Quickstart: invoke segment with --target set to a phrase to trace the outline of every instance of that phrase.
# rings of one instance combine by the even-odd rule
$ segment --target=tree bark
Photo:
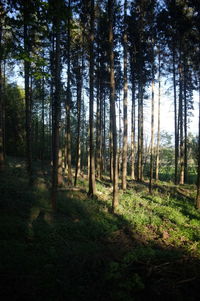
[[[53,163],[52,174],[52,193],[51,197],[52,203],[52,208],[55,212],[56,208],[57,189],[58,187],[58,179],[59,171],[58,173],[59,166],[59,162],[58,158],[59,154],[59,140],[60,118],[60,105],[61,83],[61,73],[60,50],[60,35],[61,37],[60,30],[61,32],[60,26],[61,26],[59,17],[57,15],[54,22],[55,34],[56,41],[55,42],[56,46],[55,47],[54,70],[55,74],[54,75],[55,90],[54,92],[52,112],[52,143],[53,141],[52,150],[52,159]]]
[[[151,108],[151,134],[150,151],[150,176],[149,187],[149,191],[150,195],[152,193],[152,189],[153,173],[154,149],[154,71],[153,69],[154,67],[152,63],[152,91]]]
[[[90,3],[91,7],[89,8],[91,9],[90,14],[90,32],[89,59],[89,83],[90,87],[89,106],[89,116],[90,136],[89,144],[90,146],[90,163],[89,182],[89,189],[88,194],[93,197],[96,193],[95,169],[95,165],[94,146],[94,122],[93,118],[94,110],[93,108],[94,104],[94,0],[91,0]]]
[[[117,137],[116,118],[115,97],[115,86],[114,65],[114,61],[113,40],[113,10],[115,2],[114,0],[108,0],[108,13],[109,23],[108,27],[109,33],[109,51],[110,73],[110,100],[111,122],[112,133],[113,147],[113,194],[112,207],[112,211],[114,212],[118,204],[118,170],[117,149]]]
[[[26,120],[25,124],[26,132],[26,163],[27,171],[29,179],[29,184],[32,185],[33,183],[33,178],[32,159],[32,147],[31,142],[32,138],[31,127],[31,121],[32,117],[31,106],[30,84],[30,60],[29,62],[30,54],[30,50],[31,46],[30,44],[29,27],[28,25],[30,17],[29,11],[28,2],[24,1],[24,8],[23,6],[24,14],[24,44],[25,58],[24,63],[24,67],[25,89],[25,104]]]
[[[77,61],[77,124],[77,140],[76,159],[76,166],[75,175],[74,186],[76,186],[77,182],[77,178],[79,177],[80,173],[80,165],[81,151],[80,138],[81,120],[81,106],[82,88],[82,74],[81,70],[82,66],[80,68],[79,64],[79,60],[77,59],[78,63]]]
[[[156,157],[156,173],[155,178],[157,182],[159,179],[159,170],[160,152],[160,110],[161,102],[160,104],[161,92],[161,75],[160,56],[160,48],[159,50],[158,59],[159,63],[158,70],[158,116],[157,133],[157,140]]]
[[[199,80],[199,125],[198,142],[198,168],[197,183],[197,187],[196,204],[196,208],[199,209],[200,209],[200,77]]]
[[[135,81],[134,70],[133,63],[133,59],[132,57],[131,64],[131,74],[132,80],[131,78],[132,84],[132,101],[131,118],[131,179],[134,180],[135,180]]]
[[[123,107],[123,123],[124,127],[123,140],[123,151],[122,170],[122,189],[126,191],[127,183],[127,141],[128,129],[127,110],[128,99],[127,96],[128,89],[127,78],[127,41],[126,22],[126,17],[127,11],[126,13],[127,7],[127,0],[125,0],[124,3],[124,34],[123,38],[124,56],[124,88]]]
[[[2,68],[2,58],[0,55],[0,171],[3,170],[4,166],[4,140],[3,123],[3,90],[3,85]],[[1,4],[0,6],[0,50],[2,47],[2,13],[3,15]]]
[[[177,105],[176,88],[176,75],[175,58],[175,45],[173,48],[173,81],[174,99],[174,130],[175,148],[175,169],[174,182],[176,186],[178,183],[178,166],[179,148],[179,132],[177,118]]]
[[[68,17],[67,34],[68,32],[67,47],[67,89],[66,108],[66,153],[67,159],[66,157],[67,167],[67,181],[68,185],[72,185],[72,178],[71,159],[71,120],[70,116],[71,112],[71,59],[70,55],[71,45],[71,17],[70,13],[71,9],[71,0],[68,0],[68,13],[69,13]]]
[[[181,46],[180,48],[180,52],[179,71],[179,111],[180,129],[180,175],[179,184],[184,184],[184,146],[183,127],[183,68],[182,63]]]

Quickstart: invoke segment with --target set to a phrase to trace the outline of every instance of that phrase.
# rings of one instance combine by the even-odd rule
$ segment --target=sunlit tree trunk
[[[197,188],[196,205],[197,209],[200,209],[200,77],[199,79],[199,126],[198,143],[198,169],[197,184]]]
[[[184,146],[183,127],[183,72],[182,59],[181,50],[180,48],[180,52],[179,71],[179,111],[180,129],[180,175],[179,184],[184,184]]]
[[[94,146],[94,116],[93,118],[94,112],[94,108],[93,110],[94,102],[94,0],[90,0],[90,10],[91,8],[90,15],[90,34],[89,41],[90,39],[89,46],[89,88],[90,92],[89,101],[89,118],[90,134],[89,138],[90,152],[90,157],[89,182],[89,189],[88,194],[93,197],[96,193],[95,169],[95,165]]]
[[[109,51],[110,73],[110,100],[111,122],[112,133],[113,147],[113,194],[112,207],[112,211],[114,212],[118,204],[118,170],[117,149],[117,137],[116,118],[115,97],[115,87],[114,66],[114,61],[113,40],[113,17],[115,0],[108,0],[108,14],[109,22],[108,26],[109,38]]]
[[[174,180],[175,184],[178,184],[178,166],[179,148],[179,132],[177,118],[177,105],[176,88],[176,72],[175,55],[175,47],[173,47],[173,82],[174,100],[174,130],[175,148],[175,175]]]
[[[131,69],[132,93],[132,100],[131,117],[131,179],[134,180],[135,180],[135,79],[134,72],[133,61],[133,57],[132,60],[131,65]]]
[[[152,90],[151,107],[151,134],[150,151],[150,174],[149,189],[149,193],[152,193],[152,188],[153,174],[153,170],[154,148],[154,71],[153,69],[152,72]],[[153,66],[152,66],[152,69],[155,67]]]
[[[127,95],[128,90],[127,75],[127,41],[126,22],[126,16],[127,4],[127,0],[125,0],[124,3],[124,34],[123,38],[124,56],[124,88],[123,107],[123,124],[124,128],[123,137],[123,151],[122,170],[122,189],[126,191],[127,181],[127,142],[128,128],[127,109],[128,100]]]
[[[186,88],[187,80],[187,66],[184,58],[184,74],[183,72],[184,78],[184,182],[187,182],[187,178],[188,162],[188,155],[187,148],[188,150],[187,141],[187,124],[188,126],[187,119],[187,86]]]
[[[159,169],[160,151],[160,110],[161,102],[160,104],[161,92],[161,70],[160,62],[161,64],[160,55],[160,48],[159,50],[158,59],[159,63],[158,70],[158,116],[157,133],[157,138],[156,155],[156,173],[155,178],[157,182],[159,179]]]

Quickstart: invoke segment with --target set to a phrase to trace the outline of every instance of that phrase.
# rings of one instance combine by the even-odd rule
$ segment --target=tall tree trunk
[[[112,207],[112,211],[114,212],[118,204],[118,170],[117,149],[117,137],[116,118],[115,97],[115,87],[114,66],[114,61],[113,40],[113,10],[115,2],[114,0],[108,0],[108,13],[109,23],[108,27],[109,33],[109,50],[110,72],[110,100],[111,122],[112,133],[113,147],[113,194]]]
[[[98,46],[98,58],[97,77],[97,97],[96,95],[97,100],[97,104],[96,119],[96,174],[98,179],[100,179],[101,175],[101,129],[100,127],[101,123],[100,114],[101,116],[100,110],[100,106],[101,98],[100,100],[101,92],[100,85],[101,87],[100,81],[101,81],[100,77],[100,73],[99,54],[99,44]]]
[[[24,49],[26,58],[25,58],[24,62],[24,66],[25,88],[25,104],[26,120],[25,124],[26,132],[26,161],[27,171],[29,179],[29,184],[32,185],[33,183],[33,179],[32,158],[32,148],[31,141],[32,137],[31,132],[31,121],[32,117],[31,106],[30,83],[30,63],[29,59],[30,55],[30,41],[28,23],[30,18],[29,13],[29,9],[28,4],[25,0],[24,3],[24,8],[23,6],[24,12]]]
[[[94,104],[94,0],[91,0],[90,3],[91,7],[89,8],[91,9],[90,14],[90,35],[89,56],[89,82],[90,86],[89,107],[89,117],[90,135],[90,139],[89,143],[90,147],[90,163],[89,182],[89,189],[88,194],[93,197],[96,193],[95,169],[95,165],[94,146],[94,122],[93,118],[94,110],[93,108]]]
[[[128,129],[127,110],[128,99],[127,96],[128,89],[127,78],[127,41],[126,22],[126,17],[127,11],[126,13],[127,7],[127,0],[125,0],[124,3],[124,34],[123,38],[124,56],[124,88],[123,107],[123,121],[124,125],[123,142],[123,151],[122,170],[122,189],[126,191],[127,181],[127,141]]]
[[[56,15],[54,23],[55,21],[54,27],[55,29],[56,47],[54,55],[55,55],[54,62],[55,66],[54,67],[54,78],[55,88],[53,100],[52,115],[52,143],[53,141],[52,150],[53,167],[52,170],[52,194],[51,198],[52,202],[52,207],[55,212],[56,208],[56,202],[57,194],[58,182],[59,170],[58,172],[59,166],[59,157],[58,159],[59,151],[59,139],[60,117],[60,105],[61,83],[61,72],[60,51],[60,30],[61,32],[60,25],[60,20],[58,16],[57,17]]]
[[[41,160],[42,168],[44,168],[44,159],[45,143],[45,104],[44,106],[45,98],[45,92],[44,81],[44,77],[42,78],[41,89],[42,106],[42,132],[40,146],[41,144]]]
[[[197,188],[196,205],[197,209],[200,209],[200,77],[199,79],[199,126],[198,143],[198,167],[197,184]]]
[[[82,74],[81,70],[82,66],[79,66],[79,60],[77,59],[78,63],[77,61],[77,124],[77,140],[76,159],[76,166],[75,175],[74,186],[76,186],[77,182],[77,178],[79,177],[80,173],[80,165],[81,151],[80,138],[81,120],[81,105],[82,87]]]
[[[71,10],[71,0],[68,0],[68,20],[67,31],[68,35],[67,44],[67,89],[66,108],[66,136],[67,140],[66,142],[67,168],[67,179],[68,185],[72,185],[72,178],[71,159],[71,122],[70,118],[71,110],[71,64],[70,52],[71,48],[71,14],[70,16]]]
[[[138,105],[138,181],[142,181],[143,179],[143,87],[141,77],[143,76],[140,74],[139,86]]]
[[[188,183],[187,182],[187,174],[188,166],[187,149],[188,149],[187,144],[187,70],[188,72],[187,67],[185,60],[184,58],[184,182]]]
[[[157,182],[159,179],[159,170],[160,152],[160,110],[161,102],[160,104],[161,92],[161,70],[160,62],[161,64],[160,55],[160,48],[159,50],[158,59],[159,63],[158,70],[158,116],[157,133],[157,139],[156,156],[156,173],[155,178]]]
[[[180,52],[179,71],[179,111],[180,129],[180,175],[179,184],[184,184],[184,146],[183,127],[183,68],[182,63],[181,46],[180,48]]]
[[[152,193],[152,189],[153,173],[154,150],[154,69],[154,64],[152,64],[152,91],[151,108],[151,134],[150,151],[150,176],[149,187],[149,191],[150,195]]]
[[[109,135],[109,147],[110,153],[109,151],[110,157],[110,181],[113,182],[113,133],[112,124],[112,120],[111,109],[110,112],[110,120]]]
[[[121,94],[119,90],[119,121],[118,119],[119,123],[119,142],[118,157],[118,169],[119,175],[118,173],[119,178],[120,178],[122,167],[122,132],[121,117]]]
[[[2,60],[1,51],[0,56],[0,171],[3,170],[4,166],[4,141],[3,124],[3,85],[2,68]],[[0,4],[0,50],[2,46],[2,13],[3,15],[2,9]]]
[[[133,59],[132,57],[131,64],[131,69],[132,93],[132,101],[131,118],[131,179],[134,180],[135,180],[135,81],[134,70],[133,63]]]
[[[179,148],[179,132],[177,118],[177,105],[176,88],[176,76],[175,51],[175,45],[173,48],[173,81],[174,99],[174,128],[175,150],[175,169],[174,182],[177,186],[178,182],[178,166]]]

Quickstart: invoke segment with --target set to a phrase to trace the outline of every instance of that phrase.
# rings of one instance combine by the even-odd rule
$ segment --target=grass
[[[160,182],[155,186],[153,195],[149,195],[146,183],[138,183],[129,181],[127,193],[120,192],[120,204],[115,214],[110,214],[112,191],[108,178],[97,182],[98,195],[93,199],[87,197],[87,180],[82,178],[78,180],[79,189],[75,191],[61,190],[58,197],[58,209],[56,214],[52,214],[48,188],[46,189],[44,183],[49,182],[42,178],[39,171],[35,187],[31,189],[28,185],[23,162],[12,161],[9,168],[4,172],[0,185],[0,277],[1,287],[0,294],[1,300],[122,300],[193,300],[197,300],[200,281],[200,214],[194,207],[194,186],[188,185],[177,187]]]

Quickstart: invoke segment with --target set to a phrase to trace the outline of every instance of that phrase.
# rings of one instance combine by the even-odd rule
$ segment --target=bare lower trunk
[[[123,108],[123,120],[124,124],[123,143],[123,151],[122,170],[122,189],[126,191],[127,183],[127,141],[128,129],[127,110],[127,105],[128,101],[127,94],[128,90],[127,75],[127,41],[126,22],[126,16],[127,4],[127,0],[125,0],[124,3],[124,38],[123,36],[124,42],[124,89]]]
[[[173,48],[173,80],[174,98],[174,129],[175,147],[175,170],[174,183],[177,184],[178,182],[178,165],[179,147],[179,139],[178,130],[177,113],[177,105],[176,88],[176,79],[175,56],[175,48]]]
[[[67,157],[66,159],[67,163],[67,183],[68,185],[72,185],[72,178],[71,159],[71,116],[70,118],[71,110],[71,69],[70,71],[71,63],[71,59],[70,55],[71,47],[71,16],[69,12],[68,20],[68,24],[67,29],[68,34],[67,53],[67,60],[68,58],[67,67],[67,90],[66,109],[66,139],[67,137],[66,145],[67,151],[66,149]],[[69,0],[68,4],[68,8],[70,12],[71,7],[71,0]]]
[[[150,195],[152,193],[152,189],[153,173],[153,168],[154,146],[154,73],[153,71],[152,88],[152,95],[151,112],[151,136],[150,153],[150,173],[149,190]]]
[[[200,77],[199,79],[199,130],[198,145],[198,170],[197,185],[197,189],[196,204],[197,209],[200,209]]]
[[[90,23],[90,47],[89,53],[90,51],[89,60],[89,74],[90,80],[89,78],[90,86],[89,109],[89,116],[90,134],[90,138],[89,142],[90,146],[90,162],[89,183],[89,189],[88,194],[93,197],[96,193],[95,169],[95,165],[94,146],[94,122],[93,118],[94,112],[93,108],[94,102],[94,0],[91,0],[91,4]]]
[[[160,104],[161,89],[160,72],[160,48],[159,50],[159,59],[158,57],[159,62],[158,79],[158,117],[157,134],[157,140],[156,157],[156,173],[155,178],[157,182],[159,179],[159,169],[160,153]]]
[[[78,120],[77,129],[77,141],[76,158],[76,164],[75,177],[74,186],[76,186],[77,182],[77,178],[79,177],[80,171],[80,162],[81,154],[80,137],[81,119],[81,104],[82,86],[82,77],[81,79],[82,74],[80,68],[80,67],[76,66],[78,67],[77,82],[77,122]]]
[[[29,179],[29,184],[32,185],[33,183],[33,179],[32,160],[31,133],[31,108],[30,77],[30,63],[28,60],[24,60],[24,67],[25,87],[25,102],[26,120],[25,124],[26,132],[26,163],[27,171]],[[27,4],[25,2],[24,11],[24,50],[26,54],[26,56],[30,57],[30,45],[28,24],[29,20],[29,16]]]
[[[134,180],[135,180],[135,80],[134,76],[133,61],[131,65],[132,81],[132,101],[131,118],[131,179]]]
[[[181,49],[180,51],[180,56],[179,73],[179,110],[180,128],[180,175],[179,184],[184,184],[184,146],[183,129],[183,93],[182,89],[183,79],[183,74],[181,58]]]
[[[111,123],[112,132],[113,146],[113,194],[112,207],[112,211],[114,212],[118,204],[118,169],[117,148],[117,136],[116,119],[115,98],[115,87],[114,66],[114,61],[113,40],[113,10],[115,1],[111,0],[108,0],[108,6],[109,28],[109,50],[110,72],[110,101]]]
[[[2,69],[2,60],[0,56],[0,171],[3,170],[4,166],[4,141],[3,124],[3,91],[2,93],[3,86]],[[2,22],[0,18],[0,48],[2,47]],[[1,10],[0,12],[0,16],[1,18]]]
[[[55,23],[55,29],[56,47],[54,55],[55,55],[54,64],[55,64],[54,69],[54,77],[55,89],[52,106],[52,143],[53,141],[52,150],[52,159],[53,163],[52,174],[52,193],[51,197],[52,203],[52,208],[55,212],[56,208],[56,204],[57,194],[58,185],[59,167],[59,139],[60,117],[60,94],[61,90],[60,75],[61,71],[60,58],[60,22],[59,18],[56,18]]]

